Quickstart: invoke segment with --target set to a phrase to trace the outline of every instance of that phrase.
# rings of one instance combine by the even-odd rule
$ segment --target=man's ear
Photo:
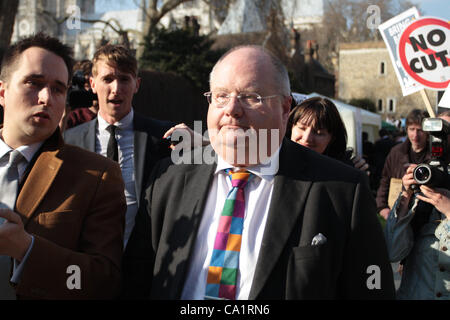
[[[136,80],[136,89],[134,93],[137,93],[140,87],[141,82],[141,78],[139,77],[137,77]]]
[[[291,111],[292,95],[290,95],[285,97],[284,97],[282,105],[283,117],[286,121],[289,117],[290,111]]]
[[[0,105],[5,106],[5,94],[7,83],[3,81],[0,81]]]
[[[97,93],[96,90],[95,85],[95,81],[93,77],[91,75],[89,78],[90,85],[93,92],[94,93],[96,94]]]

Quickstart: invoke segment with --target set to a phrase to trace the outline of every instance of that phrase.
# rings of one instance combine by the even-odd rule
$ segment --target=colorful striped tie
[[[211,260],[209,268],[205,295],[205,299],[235,299],[236,293],[236,284],[239,262],[239,258],[245,212],[245,202],[244,187],[251,178],[252,174],[244,170],[233,172],[228,169],[226,171],[231,180],[232,188],[228,194],[225,203],[220,219],[215,241]]]

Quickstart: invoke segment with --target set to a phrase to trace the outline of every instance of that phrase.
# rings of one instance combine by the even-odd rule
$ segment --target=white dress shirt
[[[16,149],[22,154],[26,161],[22,161],[18,163],[19,183],[20,184],[25,172],[28,165],[33,158],[35,154],[39,149],[42,146],[43,142],[40,142],[29,145],[21,146]],[[10,281],[16,284],[20,282],[20,278],[24,267],[34,244],[34,236],[30,236],[32,237],[32,241],[20,264],[15,258],[14,260],[14,264],[12,277]],[[14,150],[6,144],[3,140],[2,133],[2,129],[0,129],[0,175],[6,173],[6,167],[8,163],[3,157],[10,151]],[[9,272],[9,270],[2,270],[1,272]],[[17,199],[18,194],[14,195]]]
[[[137,200],[134,169],[134,133],[133,122],[134,112],[132,108],[130,113],[114,124],[117,128],[115,133],[118,146],[118,161],[121,169],[122,175],[125,185],[125,193],[127,208],[125,219],[124,248],[126,248],[127,243],[134,227],[136,214],[138,209],[137,204]],[[107,156],[107,147],[110,136],[110,133],[105,129],[110,125],[98,114],[98,128],[96,134],[96,144],[95,142],[96,153]]]
[[[261,165],[244,168],[256,175],[245,187],[245,214],[239,262],[239,268],[237,278],[236,299],[247,300],[249,296],[260,250],[273,190],[274,177],[279,167],[279,148],[270,159],[271,166]],[[192,254],[188,271],[181,298],[193,300],[200,300],[204,299],[208,271],[219,221],[224,204],[228,193],[232,187],[231,182],[224,170],[232,167],[234,172],[240,168],[234,168],[218,155],[218,163],[210,191],[208,196]]]
[[[16,149],[22,154],[26,161],[22,161],[18,163],[18,170],[20,179],[22,179],[23,175],[24,174],[28,164],[32,159],[41,146],[42,146],[43,142],[39,142],[31,145],[20,146]],[[0,168],[5,168],[8,163],[9,162],[4,160],[6,159],[2,159],[6,153],[13,149],[8,146],[1,138],[0,141]],[[1,135],[1,129],[0,131],[0,137]]]

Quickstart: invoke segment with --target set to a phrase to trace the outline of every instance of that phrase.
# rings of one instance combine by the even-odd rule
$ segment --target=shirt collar
[[[125,117],[124,117],[120,120],[113,124],[121,130],[133,130],[133,122],[134,112],[132,107],[130,111]],[[110,125],[107,121],[102,118],[100,114],[98,114],[98,118],[99,130],[101,131],[106,130],[106,128]]]
[[[276,173],[278,172],[279,166],[279,153],[281,148],[281,144],[276,151],[269,159],[268,164],[262,164],[246,167],[245,169],[259,177],[270,182],[272,182]],[[225,161],[221,156],[217,154],[218,158],[218,161],[215,173],[216,174],[226,169],[230,169],[236,170],[241,169],[234,167],[230,164]]]
[[[22,154],[27,161],[28,162],[30,162],[33,158],[35,154],[43,144],[43,140],[39,142],[28,145],[21,146],[16,149],[17,150]],[[7,153],[11,150],[13,150],[11,147],[6,144],[3,140],[2,133],[2,129],[0,129],[0,159]]]

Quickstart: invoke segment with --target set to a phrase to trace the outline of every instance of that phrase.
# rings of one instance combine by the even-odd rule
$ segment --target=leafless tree
[[[10,0],[6,1],[0,1],[0,62],[4,51],[10,44],[11,38],[13,31],[14,24],[19,2],[19,0]]]
[[[228,10],[230,6],[235,0],[201,0],[209,6],[210,10],[210,14],[215,16],[215,18],[220,22],[218,23],[223,23],[228,13]]]
[[[160,21],[166,14],[180,5],[180,4],[195,1],[193,0],[164,0],[161,5],[158,0],[144,0],[146,1],[138,0],[134,0],[135,5],[136,5],[144,11],[146,17],[145,26],[145,30],[147,30],[147,34],[153,33],[157,25]]]
[[[285,18],[283,14],[282,5],[280,0],[270,0],[270,8],[268,14],[266,18],[267,26],[266,36],[262,45],[267,48],[286,64],[288,63],[289,32],[285,23]],[[262,2],[259,2],[260,9],[263,11]]]
[[[107,20],[97,19],[89,19],[81,17],[80,22],[88,23],[92,24],[97,23],[104,23],[104,31],[108,27],[118,34],[120,39],[120,43],[130,49],[130,44],[128,34],[131,32],[138,32],[134,30],[123,29],[120,23],[117,19],[112,18]],[[42,9],[41,14],[46,16],[53,20],[54,23],[58,26],[60,26],[67,21],[70,17],[69,15],[66,15],[61,18],[57,18],[53,13]]]
[[[340,43],[349,42],[359,42],[381,40],[379,33],[377,28],[369,28],[367,22],[371,14],[368,10],[369,5],[374,5],[379,8],[380,20],[381,23],[413,6],[419,7],[411,1],[405,0],[396,1],[390,0],[373,0],[369,3],[355,0],[324,0],[324,7],[323,25],[315,30],[315,34],[320,45],[321,49],[322,62],[326,65],[326,67],[332,69],[333,65],[331,62],[333,57],[337,57]]]

